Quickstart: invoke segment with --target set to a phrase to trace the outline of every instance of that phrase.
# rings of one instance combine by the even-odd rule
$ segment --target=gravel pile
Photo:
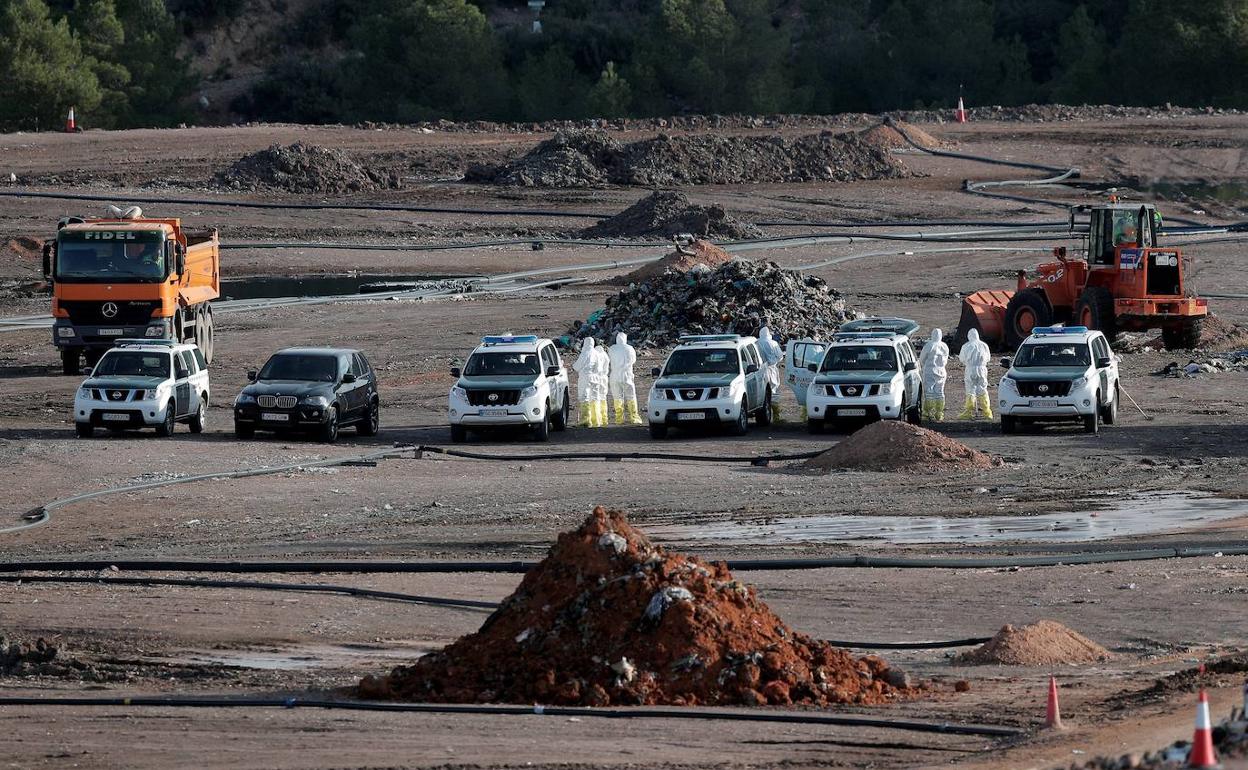
[[[671,269],[649,280],[637,283],[607,298],[604,309],[593,314],[587,321],[573,323],[567,333],[575,339],[591,336],[604,340],[617,331],[624,331],[635,346],[656,347],[674,344],[681,335],[731,333],[753,336],[765,322],[779,340],[816,335],[826,338],[853,316],[837,291],[829,287],[822,279],[779,267],[775,262],[734,259],[712,269],[695,266],[685,274]]]
[[[1024,666],[1070,665],[1096,662],[1108,659],[1111,655],[1105,648],[1058,622],[1049,620],[1041,620],[1034,623],[1017,627],[1007,624],[988,642],[955,658],[954,663],[962,665],[979,665],[992,664]]]
[[[805,462],[805,467],[827,473],[836,470],[851,470],[885,472],[902,471],[920,473],[988,469],[1001,465],[1000,459],[975,449],[937,432],[897,420],[882,420],[863,427],[830,449]]]
[[[869,144],[856,134],[824,132],[795,138],[777,136],[661,135],[653,138],[624,144],[597,130],[562,131],[513,162],[498,166],[480,164],[470,167],[465,181],[536,187],[598,187],[608,184],[666,187],[680,185],[737,184],[765,182],[847,181],[904,177],[909,172],[885,150]]]
[[[655,191],[615,216],[600,222],[582,231],[579,237],[586,238],[654,237],[668,238],[682,234],[690,234],[703,238],[739,240],[763,237],[763,231],[754,225],[729,216],[720,205],[703,206],[692,204],[685,194],[675,191]]]
[[[856,658],[846,651],[789,629],[758,597],[753,588],[734,579],[725,565],[663,551],[628,523],[623,513],[596,508],[579,529],[562,534],[545,559],[526,574],[519,587],[477,632],[382,678],[366,677],[358,687],[360,697],[430,702],[577,705],[781,705],[880,704],[917,693],[908,676],[874,655]]]
[[[673,252],[655,262],[646,264],[624,275],[609,281],[614,284],[628,286],[649,281],[668,271],[684,274],[692,270],[713,270],[733,259],[732,255],[723,249],[705,240],[696,240],[688,246],[681,245]]]
[[[296,143],[285,147],[277,145],[242,157],[229,168],[217,174],[215,181],[218,186],[236,190],[253,190],[277,189],[295,193],[318,194],[336,194],[394,188],[401,186],[401,180],[396,174],[382,173],[367,169],[342,152],[309,144]]]
[[[0,634],[0,675],[19,675],[39,672],[42,667],[55,659],[58,651],[56,647],[40,637],[32,644],[6,639]]]

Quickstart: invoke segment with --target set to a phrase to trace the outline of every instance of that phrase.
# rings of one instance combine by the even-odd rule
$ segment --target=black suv
[[[341,426],[355,425],[359,435],[374,436],[379,430],[379,401],[375,373],[364,355],[357,350],[328,348],[289,348],[273,354],[259,372],[247,372],[252,383],[242,390],[234,404],[235,435],[240,438],[251,438],[257,430],[310,432],[329,444],[335,441]]]

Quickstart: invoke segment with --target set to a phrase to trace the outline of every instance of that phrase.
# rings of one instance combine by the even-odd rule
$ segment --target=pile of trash
[[[589,238],[650,237],[669,238],[687,233],[701,238],[715,238],[737,240],[763,237],[763,233],[756,225],[728,216],[723,207],[718,205],[703,206],[692,204],[685,194],[675,191],[655,191],[615,216],[600,222],[582,231],[580,237]]]
[[[834,133],[829,131],[792,138],[777,136],[664,135],[624,144],[598,130],[560,131],[519,159],[502,165],[476,164],[469,168],[464,181],[535,187],[598,187],[608,184],[666,187],[684,185],[735,184],[770,182],[847,181],[904,177],[909,173],[887,150],[867,144],[857,133]]]
[[[1107,649],[1060,623],[1052,620],[1042,620],[1021,626],[1005,625],[986,643],[955,658],[953,663],[961,665],[982,665],[991,664],[1025,666],[1073,665],[1107,660],[1111,655]]]
[[[684,273],[672,269],[644,282],[633,284],[606,300],[605,308],[570,326],[567,335],[577,339],[589,336],[604,340],[618,331],[625,332],[633,344],[651,348],[675,343],[681,335],[734,333],[753,336],[765,323],[780,340],[810,336],[828,337],[845,321],[853,318],[840,294],[820,278],[783,268],[773,262],[733,259],[713,269],[696,265]]]
[[[1002,465],[1002,459],[974,449],[943,434],[898,420],[880,420],[860,429],[828,450],[805,462],[805,467],[827,473],[833,470],[851,470],[885,472],[902,471],[920,473],[989,469]]]
[[[56,659],[58,649],[41,637],[32,644],[7,640],[0,634],[0,675],[22,675],[36,672],[42,667]]]
[[[706,240],[695,240],[690,245],[677,244],[675,250],[659,260],[645,264],[628,273],[613,279],[609,283],[628,286],[648,281],[670,271],[683,274],[696,269],[700,271],[713,270],[733,259],[732,254]]]
[[[1153,374],[1178,378],[1189,378],[1209,374],[1232,371],[1243,371],[1248,370],[1248,350],[1242,350],[1223,355],[1203,356],[1192,359],[1186,364],[1181,364],[1176,361],[1172,361]]]
[[[915,694],[917,688],[906,674],[873,655],[857,658],[846,651],[789,629],[758,597],[754,589],[734,579],[724,563],[707,564],[696,558],[663,551],[628,523],[623,513],[598,507],[578,529],[561,535],[544,560],[528,572],[517,589],[476,632],[383,677],[366,677],[357,688],[361,698],[464,703],[491,702],[564,705],[780,705],[879,704]]]
[[[396,188],[401,187],[401,178],[395,173],[385,174],[367,169],[340,151],[302,143],[297,143],[287,146],[273,145],[266,149],[242,157],[229,168],[217,174],[215,180],[218,186],[234,190],[248,190],[280,189],[295,193],[316,194],[335,194]]]

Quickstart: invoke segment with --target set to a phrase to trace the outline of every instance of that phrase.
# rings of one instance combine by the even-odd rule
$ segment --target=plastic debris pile
[[[763,237],[762,231],[753,224],[728,216],[724,208],[718,205],[703,206],[692,204],[683,193],[672,191],[655,191],[615,216],[593,225],[579,233],[584,238],[653,237],[669,238],[683,233],[705,238],[746,239]]]
[[[810,336],[828,337],[845,321],[853,318],[840,294],[820,278],[780,267],[774,262],[733,259],[715,268],[696,265],[684,273],[670,269],[648,280],[630,286],[607,298],[604,309],[570,326],[567,334],[572,338],[591,336],[604,340],[617,331],[625,331],[633,345],[651,347],[674,344],[681,335],[727,333],[754,335],[765,322],[780,340]]]
[[[401,180],[397,174],[383,174],[364,167],[340,151],[302,143],[296,143],[288,146],[273,145],[266,149],[242,157],[229,168],[216,175],[216,184],[221,187],[243,190],[278,189],[296,193],[335,194],[401,187]]]
[[[1032,666],[1071,665],[1096,662],[1108,659],[1111,655],[1105,648],[1058,622],[1050,620],[1041,620],[1034,623],[1020,626],[1006,625],[988,642],[955,658],[955,664],[970,665],[999,664],[1004,665]]]
[[[664,552],[628,523],[623,513],[599,508],[576,530],[562,534],[545,559],[526,574],[519,587],[476,632],[381,678],[366,677],[358,687],[361,697],[439,702],[494,702],[565,705],[782,705],[875,704],[893,701],[917,691],[906,675],[876,656],[859,657],[790,629],[760,600],[753,588],[735,580],[723,563],[707,564],[694,557]]]
[[[1156,372],[1155,375],[1180,378],[1185,377],[1197,377],[1201,375],[1214,374],[1223,372],[1248,370],[1248,349],[1223,355],[1211,356],[1203,356],[1189,360],[1188,364],[1181,364],[1176,361],[1172,361]]]
[[[829,131],[792,138],[773,136],[664,135],[625,144],[598,130],[562,130],[515,161],[501,165],[477,164],[470,167],[464,180],[519,186],[548,187],[598,187],[608,184],[666,187],[680,185],[735,184],[768,182],[847,181],[904,177],[909,171],[885,149],[867,143],[856,133],[834,133]]]
[[[946,471],[988,469],[1001,465],[1001,460],[934,431],[897,420],[882,420],[863,427],[825,452],[805,462],[805,467],[824,472],[839,470],[879,471],[883,472],[902,471],[925,473]]]

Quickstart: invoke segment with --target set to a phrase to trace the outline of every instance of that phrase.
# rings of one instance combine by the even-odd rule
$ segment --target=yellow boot
[[[781,409],[779,404],[773,399],[770,404],[771,414],[771,420],[773,424],[778,424],[782,422]]]
[[[582,428],[586,428],[593,427],[594,417],[594,409],[593,402],[584,401],[577,404],[578,420],[575,427]]]
[[[933,420],[936,422],[942,422],[944,418],[945,404],[945,400],[941,398],[933,400]]]
[[[630,399],[625,402],[625,409],[628,423],[634,425],[642,425],[643,423],[639,413],[638,401],[635,399]]]
[[[615,424],[620,425],[625,424],[625,406],[623,401],[618,399],[614,401],[614,414]]]
[[[594,428],[601,427],[599,409],[599,402],[594,401],[589,403],[590,420],[589,427]]]
[[[990,398],[988,394],[984,394],[978,397],[978,405],[982,411],[984,418],[990,421],[993,420],[993,415]]]
[[[925,398],[922,403],[921,413],[923,421],[929,421],[934,419],[934,400]]]
[[[965,420],[974,419],[975,415],[975,409],[976,405],[974,396],[967,395],[966,398],[963,411],[959,414],[958,419],[961,420]]]
[[[597,402],[598,413],[598,422],[597,427],[605,427],[609,424],[608,419],[608,403],[605,399]]]
[[[802,405],[800,408],[800,422],[806,423],[808,419],[808,411],[806,406]]]

